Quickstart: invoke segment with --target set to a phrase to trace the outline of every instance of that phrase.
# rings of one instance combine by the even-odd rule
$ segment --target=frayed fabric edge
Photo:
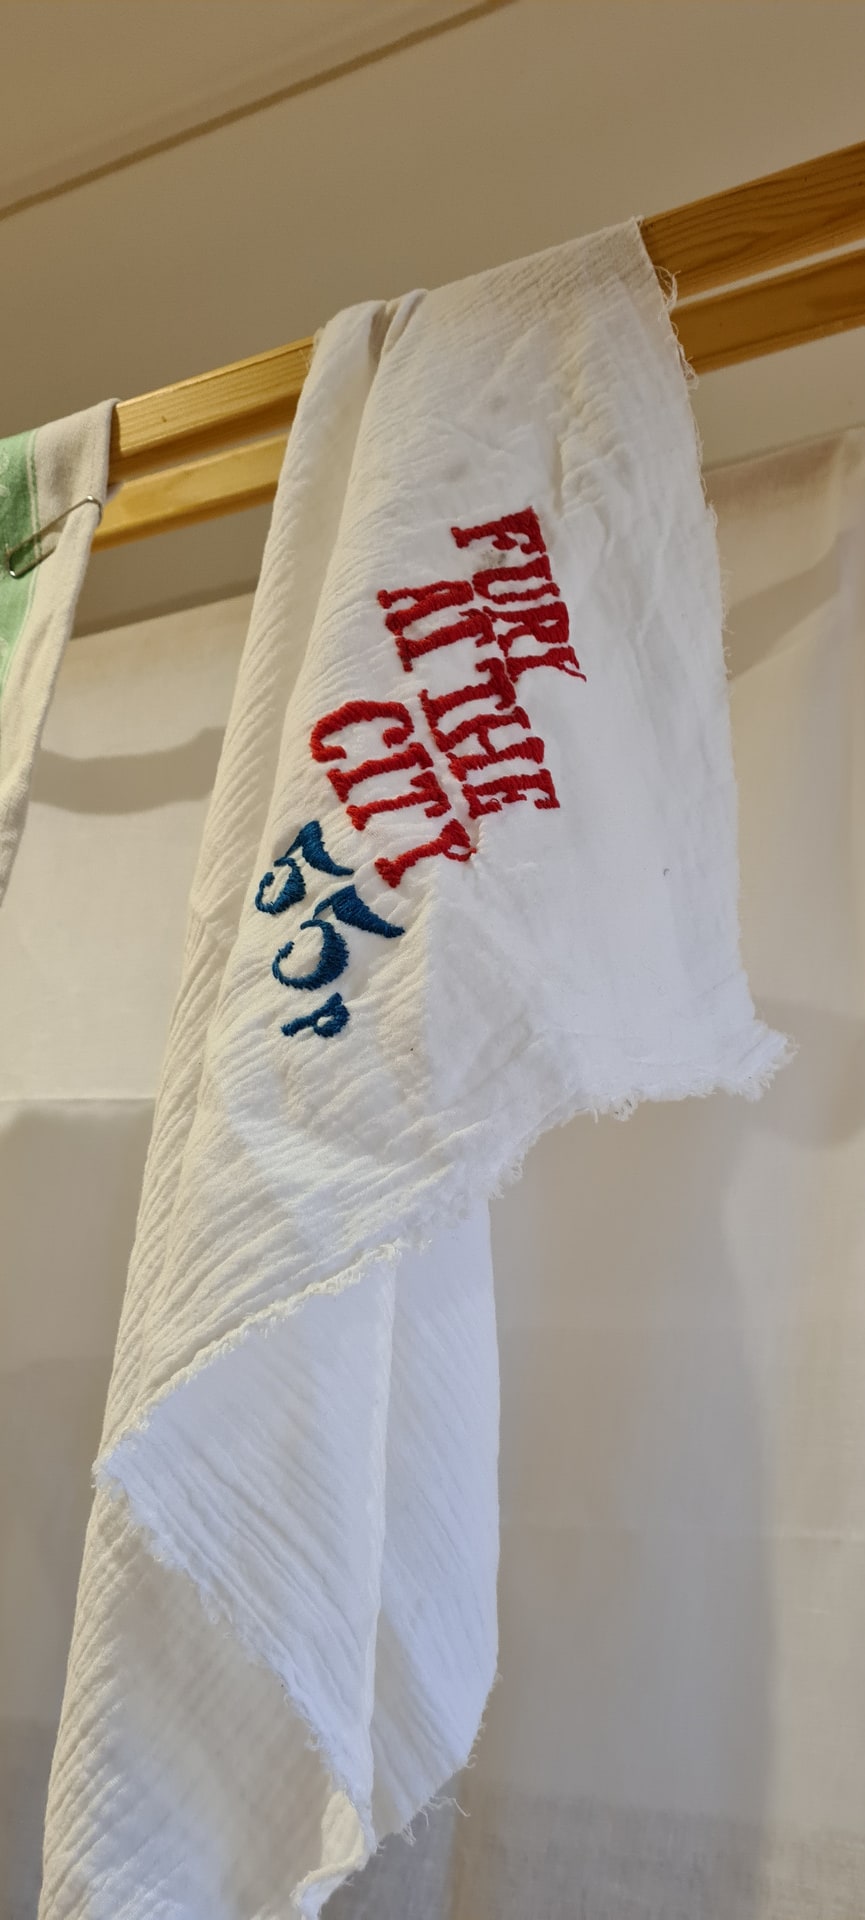
[[[95,1487],[117,1505],[155,1563],[167,1571],[180,1577],[194,1589],[205,1618],[210,1624],[231,1634],[250,1666],[266,1671],[279,1680],[274,1669],[207,1582],[193,1574],[181,1555],[176,1552],[141,1510],[119,1471],[106,1466],[94,1468]],[[323,1765],[333,1790],[343,1794],[351,1802],[361,1827],[371,1840],[373,1850],[376,1845],[370,1810],[342,1775],[332,1754],[316,1734],[313,1708],[296,1690],[288,1693],[280,1679],[280,1685],[290,1705],[305,1728],[307,1747]],[[114,1451],[120,1452],[125,1444],[122,1440]]]
[[[116,1503],[154,1562],[192,1587],[207,1621],[233,1636],[249,1665],[266,1671],[278,1680],[287,1705],[303,1727],[306,1747],[323,1768],[331,1798],[341,1795],[357,1826],[358,1840],[351,1850],[308,1871],[290,1891],[291,1909],[301,1920],[317,1920],[324,1903],[348,1880],[359,1874],[386,1839],[399,1832],[406,1833],[418,1816],[435,1808],[448,1781],[468,1765],[482,1727],[487,1702],[498,1675],[491,1675],[483,1709],[467,1749],[452,1756],[452,1761],[413,1809],[405,1825],[375,1832],[371,1801],[362,1797],[341,1772],[311,1704],[296,1687],[290,1690],[208,1583],[192,1573],[184,1560],[141,1511],[116,1464],[106,1461],[93,1470],[97,1490]],[[115,1446],[113,1458],[124,1450],[125,1439]],[[259,1328],[244,1329],[244,1335],[271,1330]],[[130,1434],[125,1440],[144,1439],[147,1434]]]
[[[377,1267],[397,1265],[407,1256],[427,1248],[443,1224],[465,1219],[475,1206],[501,1195],[520,1178],[526,1156],[544,1133],[580,1114],[626,1119],[640,1104],[731,1092],[756,1101],[796,1051],[786,1037],[755,1021],[752,1054],[756,1056],[751,1072],[733,1077],[711,1071],[696,1076],[692,1073],[651,1089],[639,1086],[609,1098],[590,1098],[583,1088],[572,1088],[555,1109],[541,1116],[512,1151],[502,1149],[483,1171],[474,1165],[468,1177],[463,1159],[453,1170],[464,1177],[441,1188],[430,1202],[407,1213],[395,1238],[363,1250],[349,1265],[258,1311],[202,1351],[160,1389],[95,1462],[94,1485],[121,1505],[153,1560],[193,1584],[206,1617],[232,1634],[251,1664],[275,1670],[201,1576],[194,1573],[138,1505],[123,1476],[123,1457],[132,1449],[140,1451],[156,1412],[206,1367],[228,1357],[255,1334],[266,1337],[319,1295],[340,1295]],[[335,1793],[343,1795],[357,1822],[360,1843],[349,1856],[322,1863],[293,1888],[292,1907],[301,1920],[316,1920],[326,1900],[349,1878],[361,1871],[389,1833],[375,1833],[371,1807],[342,1775],[311,1704],[279,1680],[289,1704],[304,1727],[308,1748],[317,1756]],[[469,1747],[430,1788],[409,1817],[413,1819],[433,1804],[451,1776],[467,1764],[483,1721],[481,1713]]]
[[[670,334],[678,359],[679,368],[686,390],[700,485],[705,509],[714,538],[721,592],[722,616],[722,640],[725,662],[729,672],[729,659],[725,636],[728,611],[728,582],[723,569],[718,548],[718,523],[717,514],[708,493],[704,469],[704,453],[702,436],[693,405],[693,397],[700,384],[700,376],[689,360],[676,324],[675,312],[678,301],[678,285],[676,275],[666,267],[654,264],[648,252],[642,232],[642,223],[639,217],[635,223],[642,244],[664,308]]]
[[[331,1272],[305,1284],[289,1296],[260,1309],[200,1350],[194,1359],[164,1382],[100,1453],[92,1470],[95,1484],[103,1484],[120,1449],[134,1436],[143,1436],[155,1412],[174,1393],[208,1365],[230,1353],[255,1331],[265,1332],[300,1310],[306,1301],[321,1295],[338,1295],[367,1276],[376,1267],[397,1264],[407,1255],[425,1251],[442,1225],[463,1222],[475,1207],[500,1196],[519,1180],[527,1154],[545,1133],[580,1116],[626,1120],[642,1104],[664,1104],[723,1093],[756,1102],[770,1086],[779,1071],[796,1055],[796,1043],[755,1018],[749,1070],[727,1075],[713,1068],[695,1072],[691,1067],[654,1086],[635,1078],[630,1086],[605,1096],[575,1082],[556,1103],[536,1117],[513,1148],[504,1146],[481,1167],[471,1131],[462,1136],[460,1156],[451,1162],[452,1181],[442,1179],[429,1201],[406,1212],[395,1238],[377,1241]]]

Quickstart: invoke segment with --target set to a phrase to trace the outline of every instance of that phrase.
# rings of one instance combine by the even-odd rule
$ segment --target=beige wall
[[[651,212],[863,137],[865,6],[854,0],[516,0],[499,9],[196,140],[0,223],[5,267],[0,315],[2,431],[13,431],[111,394],[128,395],[308,332],[344,303],[448,279],[636,212]],[[865,331],[706,378],[696,400],[708,463],[840,426],[865,416]],[[259,512],[96,558],[80,609],[83,626],[240,589],[255,577],[267,515]],[[293,0],[270,0],[271,12],[292,32]],[[116,40],[105,52],[105,89],[123,52]],[[3,88],[19,86],[14,66],[4,62]],[[256,17],[237,0],[238,21]]]

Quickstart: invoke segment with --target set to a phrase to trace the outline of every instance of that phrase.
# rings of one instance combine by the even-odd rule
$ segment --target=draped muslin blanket
[[[109,442],[113,403],[109,401],[44,427],[0,441],[0,899],[2,903],[24,822],[33,764],[62,656],[70,634],[93,535],[106,497]]]
[[[723,1088],[756,1095],[785,1045],[756,1020],[738,956],[735,814],[716,551],[678,348],[637,227],[632,224],[430,294],[351,309],[323,330],[293,429],[198,867],[106,1417],[47,1818],[42,1920],[163,1915],[205,1920],[317,1914],[334,1887],[441,1790],[469,1756],[495,1670],[497,1370],[486,1203],[542,1130],[567,1117]]]

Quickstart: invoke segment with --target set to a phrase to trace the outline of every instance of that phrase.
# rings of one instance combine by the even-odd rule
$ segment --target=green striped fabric
[[[6,555],[24,542],[32,551],[38,528],[35,459],[35,430],[0,441],[0,705],[9,668],[28,613],[37,575],[34,569],[15,580],[9,572]]]

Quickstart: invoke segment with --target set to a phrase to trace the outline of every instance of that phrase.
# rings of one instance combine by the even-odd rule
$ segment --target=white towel
[[[42,1920],[316,1916],[332,1888],[440,1790],[469,1755],[495,1668],[497,1369],[485,1203],[543,1129],[575,1112],[628,1111],[639,1099],[761,1089],[785,1044],[756,1021],[738,956],[735,814],[716,551],[679,353],[653,271],[633,224],[436,292],[348,311],[324,330],[293,430],[193,892],[182,984],[170,1036],[109,1400],[48,1811]]]
[[[24,823],[33,764],[64,648],[69,638],[92,539],[106,496],[109,441],[113,402],[107,401],[53,424],[0,441],[0,897],[2,901]]]

